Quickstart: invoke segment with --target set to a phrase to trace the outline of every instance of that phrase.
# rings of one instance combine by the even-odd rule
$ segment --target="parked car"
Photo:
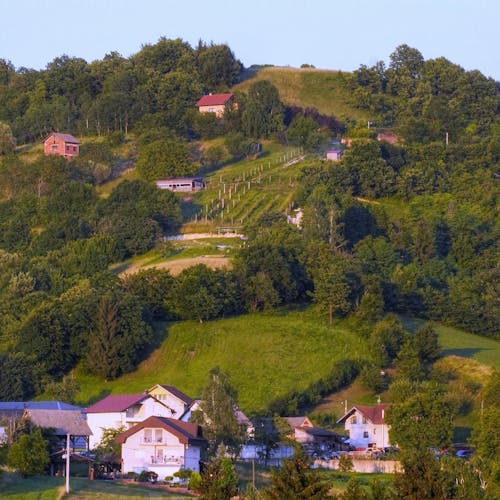
[[[469,449],[461,449],[456,452],[456,456],[459,458],[468,459],[473,454],[473,450]]]

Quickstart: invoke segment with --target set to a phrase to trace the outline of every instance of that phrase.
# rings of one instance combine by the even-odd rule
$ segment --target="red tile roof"
[[[186,444],[198,443],[199,444],[203,444],[207,441],[202,437],[201,427],[195,424],[164,417],[151,416],[142,422],[134,426],[116,437],[116,443],[123,443],[132,435],[145,428],[162,428],[166,430],[177,437],[181,443]]]
[[[390,404],[388,403],[382,403],[375,406],[356,406],[350,409],[344,416],[339,419],[337,423],[341,422],[345,420],[350,416],[357,410],[368,420],[374,424],[380,425],[385,423],[385,411]]]
[[[86,409],[86,413],[108,413],[125,411],[128,408],[139,403],[145,399],[151,397],[149,394],[142,393],[138,394],[109,395]]]
[[[59,138],[63,141],[69,143],[80,144],[80,141],[70,134],[60,133],[55,132],[51,134],[44,140],[44,142],[48,139],[54,136],[58,137]]]
[[[224,105],[233,97],[233,93],[225,93],[223,94],[211,94],[205,95],[198,100],[195,105],[198,107],[201,106],[207,106]]]

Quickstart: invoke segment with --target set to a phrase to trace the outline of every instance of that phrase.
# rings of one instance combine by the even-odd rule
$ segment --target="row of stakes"
[[[250,174],[243,172],[243,178],[234,180],[230,183],[226,183],[220,175],[218,186],[220,186],[217,199],[212,199],[210,203],[210,209],[208,204],[198,212],[195,215],[193,222],[215,220],[219,217],[221,221],[224,221],[224,212],[226,212],[226,218],[229,216],[230,210],[234,209],[237,203],[241,201],[241,192],[238,192],[239,185],[243,183],[243,196],[251,190],[252,184],[261,184],[262,179],[261,175],[264,171],[266,165],[262,164],[253,169]],[[276,163],[278,164],[293,161],[301,157],[295,155],[293,151],[283,156],[280,156]],[[272,184],[272,175],[268,175],[269,184]],[[239,223],[243,225],[244,217],[239,219]],[[271,162],[269,161],[266,168],[271,169]],[[234,217],[231,217],[231,224],[234,225]],[[278,175],[279,182],[281,184],[281,175]],[[227,198],[226,197],[226,185],[228,185]],[[211,189],[209,183],[205,189]],[[226,203],[228,198],[233,203]],[[292,182],[291,176],[289,180],[290,186]],[[233,197],[238,194],[237,200]]]

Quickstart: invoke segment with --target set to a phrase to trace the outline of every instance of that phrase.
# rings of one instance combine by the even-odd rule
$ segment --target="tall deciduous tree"
[[[262,80],[251,84],[249,90],[243,117],[243,125],[246,135],[257,138],[262,137],[266,138],[283,128],[284,108],[281,102],[278,89],[270,82],[266,80]]]
[[[153,142],[142,149],[139,153],[137,164],[137,170],[144,179],[149,180],[155,180],[168,177],[185,176],[193,175],[195,169],[190,163],[188,146],[184,142],[166,139],[161,139]]]
[[[209,455],[215,455],[220,445],[225,446],[230,452],[236,454],[241,446],[245,437],[245,432],[239,424],[235,412],[237,408],[237,392],[230,383],[228,375],[221,371],[217,366],[211,370],[209,376],[209,381],[202,395],[202,402],[199,407],[201,411],[194,415],[193,421],[203,425],[204,429],[204,434],[209,443],[208,451]]]

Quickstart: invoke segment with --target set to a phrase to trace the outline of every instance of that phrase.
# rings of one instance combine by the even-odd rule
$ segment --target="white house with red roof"
[[[167,406],[172,412],[171,418],[180,419],[189,409],[194,401],[193,399],[175,387],[170,385],[156,384],[156,385],[147,390],[146,392]]]
[[[382,403],[375,406],[354,406],[342,417],[336,423],[345,423],[345,429],[349,437],[349,444],[357,449],[363,450],[369,448],[375,448],[380,449],[390,446],[389,435],[390,426],[385,421],[385,413],[389,405],[388,403]]]
[[[126,430],[139,423],[151,416],[180,418],[176,414],[175,408],[170,408],[167,403],[159,400],[147,393],[134,394],[109,395],[86,409],[87,422],[92,432],[89,442],[90,449],[95,448],[101,440],[103,433],[103,429],[111,428],[116,429],[122,428]]]
[[[227,105],[233,104],[236,107],[236,103],[234,101],[234,94],[230,93],[223,93],[219,94],[210,94],[202,96],[196,103],[195,106],[198,107],[200,113],[215,113],[217,118],[222,118],[224,114]]]
[[[54,132],[44,139],[44,152],[47,156],[53,154],[62,156],[68,159],[78,156],[79,152],[80,141],[70,134],[60,133]]]
[[[155,472],[162,481],[167,476],[171,476],[180,469],[189,469],[196,472],[200,472],[200,461],[203,457],[208,442],[203,438],[201,429],[198,425],[164,417],[152,416],[117,436],[116,442],[122,445],[122,473],[134,472],[139,473],[144,470]]]

